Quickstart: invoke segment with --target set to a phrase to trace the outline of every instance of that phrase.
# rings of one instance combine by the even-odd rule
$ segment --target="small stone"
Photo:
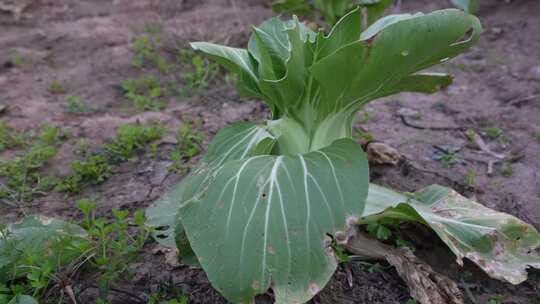
[[[421,116],[420,111],[412,109],[403,107],[398,110],[398,115],[406,117],[417,120],[421,118]]]
[[[384,143],[376,142],[370,143],[367,147],[367,153],[369,162],[373,164],[380,165],[397,165],[402,158],[402,155],[394,148]]]
[[[493,41],[499,39],[502,35],[504,32],[503,28],[499,27],[494,27],[489,30],[488,38]]]

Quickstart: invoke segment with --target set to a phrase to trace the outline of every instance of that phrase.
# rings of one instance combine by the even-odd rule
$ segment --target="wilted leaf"
[[[64,252],[50,252],[50,246],[55,242],[64,239],[68,239],[67,246],[71,242],[84,242],[87,235],[85,230],[79,226],[61,220],[49,218],[42,216],[30,216],[23,219],[22,222],[8,225],[6,229],[0,231],[0,282],[5,282],[25,275],[28,269],[17,269],[16,274],[12,271],[13,266],[16,265],[22,254],[39,254],[43,259],[50,258],[55,258],[56,264],[64,264],[69,263],[72,259],[77,257],[81,253],[72,248],[66,247]]]
[[[462,258],[468,258],[480,267],[489,275],[494,278],[508,281],[513,284],[519,284],[527,279],[526,268],[531,267],[540,268],[540,257],[535,250],[540,246],[540,236],[534,227],[508,214],[495,211],[462,196],[453,190],[437,185],[431,186],[412,195],[406,195],[375,185],[371,183],[367,201],[363,216],[368,219],[375,214],[379,217],[386,217],[420,222],[430,227],[448,246],[456,256],[458,264],[463,265]]]

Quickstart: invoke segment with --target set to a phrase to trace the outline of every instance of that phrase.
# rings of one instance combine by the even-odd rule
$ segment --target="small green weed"
[[[151,34],[158,34],[162,32],[162,24],[158,22],[146,22],[143,27],[143,31],[146,33]]]
[[[147,110],[158,111],[164,108],[167,103],[161,99],[168,95],[167,89],[162,87],[158,79],[154,76],[144,76],[139,78],[124,80],[121,85],[124,92],[124,96],[134,104],[138,108],[142,110]]]
[[[6,123],[0,121],[0,152],[9,149],[24,145],[25,143],[25,138],[23,133],[17,133],[10,128]]]
[[[53,94],[62,94],[66,92],[66,90],[62,83],[61,82],[57,80],[54,80],[50,82],[48,86],[48,91]]]
[[[342,246],[336,243],[335,239],[332,243],[332,247],[337,258],[339,263],[346,263],[351,261],[351,259],[349,255],[347,254],[346,249]]]
[[[470,187],[475,187],[476,185],[476,178],[477,174],[475,170],[473,169],[472,169],[468,171],[466,176],[465,177],[465,184]]]
[[[189,298],[188,296],[184,295],[179,296],[172,299],[166,299],[162,296],[159,294],[154,293],[150,295],[148,302],[148,304],[188,304]]]
[[[103,155],[96,154],[88,157],[81,161],[79,160],[75,161],[71,164],[72,174],[61,181],[57,187],[59,191],[74,193],[78,193],[82,191],[83,187],[90,185],[97,185],[103,183],[111,174],[112,169]]]
[[[413,299],[409,299],[405,304],[417,304],[417,301]]]
[[[533,135],[533,136],[536,140],[540,142],[540,130],[539,132],[535,132]]]
[[[132,60],[132,66],[140,69],[150,64],[156,67],[160,72],[165,74],[169,73],[173,66],[167,62],[165,58],[158,53],[161,47],[161,39],[159,36],[151,35],[144,35],[134,39],[132,46],[135,54]]]
[[[149,235],[149,231],[145,226],[145,220],[144,213],[140,211],[135,212],[134,217],[132,222],[135,227],[135,232],[129,231],[130,222],[127,218],[129,211],[112,209],[114,220],[110,223],[104,218],[95,219],[94,210],[96,207],[96,203],[87,199],[77,201],[77,206],[84,214],[83,226],[88,232],[90,238],[94,243],[92,247],[95,249],[95,253],[89,262],[101,272],[98,278],[98,285],[101,298],[106,300],[111,284],[127,271],[129,265],[140,257],[138,254],[143,247],[145,242]]]
[[[95,110],[82,101],[82,99],[78,96],[70,96],[66,99],[65,112],[73,114],[84,114],[94,112]]]
[[[489,139],[494,140],[500,138],[503,134],[503,130],[500,128],[496,126],[491,126],[493,127],[487,127],[482,129],[483,132]]]
[[[149,143],[162,137],[167,129],[163,126],[158,124],[146,125],[138,125],[126,124],[120,126],[117,130],[116,138],[111,142],[104,146],[105,153],[110,163],[117,163],[129,160],[138,151],[144,148]]]
[[[60,141],[59,129],[54,127],[45,126],[42,131],[37,141],[31,146],[29,150],[11,160],[0,160],[0,177],[4,178],[6,182],[1,184],[0,193],[0,198],[8,199],[12,201],[22,202],[30,200],[36,195],[42,194],[47,191],[51,190],[57,182],[54,177],[42,175],[39,171],[57,152],[57,145]]]
[[[210,82],[217,76],[219,72],[219,68],[218,64],[211,62],[207,59],[199,55],[192,54],[188,55],[191,70],[185,72],[183,79],[185,83],[185,86],[183,90],[184,95],[188,95],[194,91],[199,91],[208,87]]]
[[[438,159],[445,167],[449,168],[458,163],[458,157],[456,154],[456,153],[449,152],[445,152],[441,154],[440,155]]]
[[[11,59],[10,61],[17,67],[22,67],[27,65],[31,63],[31,58],[30,58],[15,50],[14,49],[11,53]]]
[[[101,300],[106,303],[110,286],[126,272],[131,263],[137,260],[150,232],[145,226],[145,217],[142,211],[135,212],[132,219],[128,219],[128,211],[112,210],[113,220],[95,217],[96,202],[88,199],[83,199],[76,202],[77,208],[83,212],[82,227],[53,219],[34,217],[25,218],[22,223],[10,227],[16,231],[12,235],[6,226],[0,226],[0,259],[5,263],[0,265],[0,303],[9,303],[2,300],[22,297],[36,300],[28,303],[36,303],[42,300],[51,300],[55,287],[60,293],[74,274],[84,267],[86,271],[96,272]]]
[[[475,130],[471,129],[467,129],[465,132],[466,137],[469,142],[473,142],[477,139],[476,138],[478,135]]]
[[[201,152],[201,146],[204,139],[204,134],[199,131],[202,126],[202,119],[186,119],[184,123],[181,124],[176,135],[177,145],[176,149],[172,152],[171,157],[173,164],[169,169],[170,170],[177,173],[183,174],[187,173],[189,169],[186,164],[190,159]]]

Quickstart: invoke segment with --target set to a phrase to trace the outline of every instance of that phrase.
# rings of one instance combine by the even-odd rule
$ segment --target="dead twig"
[[[77,304],[76,298],[73,290],[71,286],[72,285],[68,285],[64,287],[64,290],[73,303],[73,304]]]
[[[466,135],[469,138],[474,142],[481,151],[495,158],[502,160],[506,158],[506,155],[501,154],[493,152],[488,146],[479,134],[478,134],[474,131],[470,129],[471,130],[467,130]]]
[[[436,272],[427,264],[416,257],[410,249],[406,248],[396,248],[385,244],[368,236],[356,227],[349,232],[348,238],[344,241],[345,248],[351,253],[370,258],[376,259],[385,260],[394,267],[400,276],[406,283],[409,288],[411,296],[422,304],[464,304],[463,296],[457,284],[449,278]]]
[[[520,106],[521,103],[524,103],[535,99],[540,98],[540,94],[536,94],[534,95],[529,95],[531,96],[517,98],[510,101],[508,103],[509,106]]]
[[[415,124],[414,124],[408,121],[404,115],[399,115],[399,116],[401,120],[404,125],[409,127],[422,130],[441,131],[463,131],[466,129],[463,127],[437,127],[423,126]]]

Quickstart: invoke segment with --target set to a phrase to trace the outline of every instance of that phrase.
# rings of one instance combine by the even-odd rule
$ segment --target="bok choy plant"
[[[246,50],[202,42],[191,43],[193,48],[203,52],[238,76],[238,88],[242,93],[264,101],[271,110],[272,118],[264,123],[241,122],[227,126],[218,133],[210,144],[206,155],[194,170],[157,204],[147,210],[148,223],[155,228],[155,238],[164,245],[177,246],[185,262],[199,262],[215,288],[233,303],[251,303],[254,297],[272,288],[277,303],[304,303],[319,292],[332,276],[338,263],[331,244],[334,241],[366,256],[390,258],[371,240],[355,237],[358,226],[386,218],[420,223],[433,229],[455,254],[460,265],[463,258],[470,259],[491,276],[516,284],[526,280],[526,267],[540,267],[540,258],[530,252],[540,245],[540,236],[533,227],[510,215],[493,211],[442,186],[432,186],[413,194],[401,194],[369,182],[368,162],[362,148],[350,138],[355,114],[370,101],[400,92],[431,93],[449,85],[452,79],[447,75],[420,71],[456,56],[471,47],[479,37],[481,26],[477,18],[460,10],[450,9],[428,13],[390,15],[379,20],[361,32],[362,16],[356,9],[342,18],[328,34],[314,32],[294,18],[286,22],[274,17],[254,29]]]

